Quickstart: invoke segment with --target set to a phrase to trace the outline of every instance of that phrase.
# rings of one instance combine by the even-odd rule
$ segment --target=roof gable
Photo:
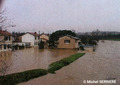
[[[0,30],[0,35],[5,36],[13,36],[11,33],[5,30]]]
[[[66,35],[66,37],[73,38],[71,39],[79,40],[79,38],[71,36],[72,35]],[[65,36],[63,36],[58,39],[65,37]]]
[[[37,37],[38,36],[37,32],[36,34],[31,32],[28,32],[24,34],[24,35],[28,34],[32,35]],[[23,36],[23,35],[22,35],[22,36]]]

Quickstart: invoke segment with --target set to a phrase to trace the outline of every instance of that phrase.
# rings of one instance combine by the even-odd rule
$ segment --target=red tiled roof
[[[6,36],[4,35],[9,36],[14,36],[9,32],[4,30],[0,30],[0,35]]]
[[[27,32],[30,34],[34,36],[38,36],[38,34],[36,33]]]
[[[38,36],[45,35],[49,36],[49,34],[41,33],[43,34],[41,34]]]

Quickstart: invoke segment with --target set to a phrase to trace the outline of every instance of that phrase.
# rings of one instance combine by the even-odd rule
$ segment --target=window
[[[11,37],[9,36],[8,38],[10,42],[11,38]]]
[[[64,40],[64,43],[69,44],[70,42],[70,40]]]
[[[2,50],[2,45],[0,45],[0,50]]]
[[[8,36],[4,36],[4,40],[7,41],[8,40]]]
[[[34,45],[38,45],[38,42],[34,42]]]
[[[4,45],[4,49],[7,49],[7,47],[8,46]]]

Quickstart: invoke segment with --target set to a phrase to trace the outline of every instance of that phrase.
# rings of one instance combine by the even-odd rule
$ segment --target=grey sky
[[[7,10],[7,15],[16,26],[17,27],[11,28],[9,28],[9,30],[20,31],[38,31],[40,30],[42,32],[51,32],[60,29],[73,29],[77,31],[75,32],[80,32],[91,31],[97,29],[105,31],[120,31],[120,0],[6,0],[6,2],[4,6]]]

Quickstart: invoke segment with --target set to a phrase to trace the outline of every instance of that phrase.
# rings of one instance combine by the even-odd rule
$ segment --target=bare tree
[[[3,23],[6,19],[2,16],[4,12],[3,10],[2,12],[2,8],[3,2],[5,0],[0,0],[0,29],[2,29]]]
[[[1,8],[4,0],[0,0],[0,8]]]
[[[5,59],[2,59],[2,56],[3,58],[1,51],[0,54],[0,76],[5,74],[8,69],[9,66],[8,65]],[[5,0],[0,0],[0,29],[1,31],[3,27],[5,27],[4,21],[5,23],[6,19],[3,15],[5,11],[6,10],[2,10],[3,1]]]
[[[0,0],[0,30],[3,29],[5,29],[6,31],[6,29],[11,27],[15,27],[17,25],[14,25],[9,22],[7,21],[9,21],[7,17],[5,16],[6,10],[7,9],[3,9],[3,5],[5,0]],[[11,20],[10,19],[10,21],[11,21]]]

